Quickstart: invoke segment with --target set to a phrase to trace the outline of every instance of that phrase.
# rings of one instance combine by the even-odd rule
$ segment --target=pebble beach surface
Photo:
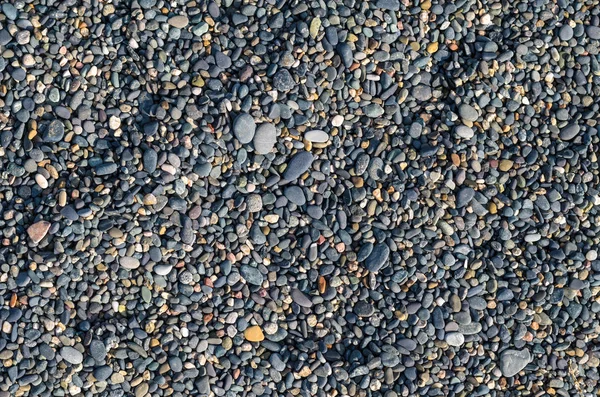
[[[531,396],[591,397],[598,394],[600,355],[600,173],[597,154],[600,149],[600,4],[590,0],[438,0],[0,0],[0,397],[132,397],[286,396],[290,397]]]

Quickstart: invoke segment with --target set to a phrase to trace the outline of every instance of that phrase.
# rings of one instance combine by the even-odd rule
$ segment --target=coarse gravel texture
[[[600,355],[600,173],[598,164],[600,107],[600,6],[598,1],[534,0],[257,0],[0,0],[0,397],[369,396],[545,396],[590,397],[598,394]]]

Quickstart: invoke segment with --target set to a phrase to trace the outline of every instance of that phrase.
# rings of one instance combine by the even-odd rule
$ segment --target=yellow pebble
[[[509,171],[512,167],[514,162],[511,160],[501,160],[499,164],[499,169],[504,172]]]
[[[427,53],[428,51],[431,55],[432,54],[438,51],[438,50],[439,45],[438,42],[433,42],[429,44],[428,43],[427,49]]]
[[[258,326],[251,326],[244,331],[244,336],[248,341],[253,342],[259,342],[264,340],[264,335],[262,329]]]

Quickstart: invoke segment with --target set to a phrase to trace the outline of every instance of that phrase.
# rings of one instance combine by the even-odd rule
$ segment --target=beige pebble
[[[44,176],[40,174],[36,174],[35,176],[35,180],[38,185],[43,189],[44,189],[48,188],[48,184],[49,185],[47,180]]]
[[[337,116],[334,116],[331,123],[332,123],[332,126],[337,127],[341,126],[343,124],[344,118],[344,117],[340,115],[335,115]]]
[[[114,130],[118,129],[121,125],[121,120],[119,117],[115,116],[111,116],[109,120],[109,127]]]

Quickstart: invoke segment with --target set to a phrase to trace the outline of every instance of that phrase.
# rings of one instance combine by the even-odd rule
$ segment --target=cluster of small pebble
[[[245,396],[394,397],[423,396],[596,396],[600,387],[600,169],[600,4],[591,0],[0,0],[0,397],[42,396],[171,397]]]

